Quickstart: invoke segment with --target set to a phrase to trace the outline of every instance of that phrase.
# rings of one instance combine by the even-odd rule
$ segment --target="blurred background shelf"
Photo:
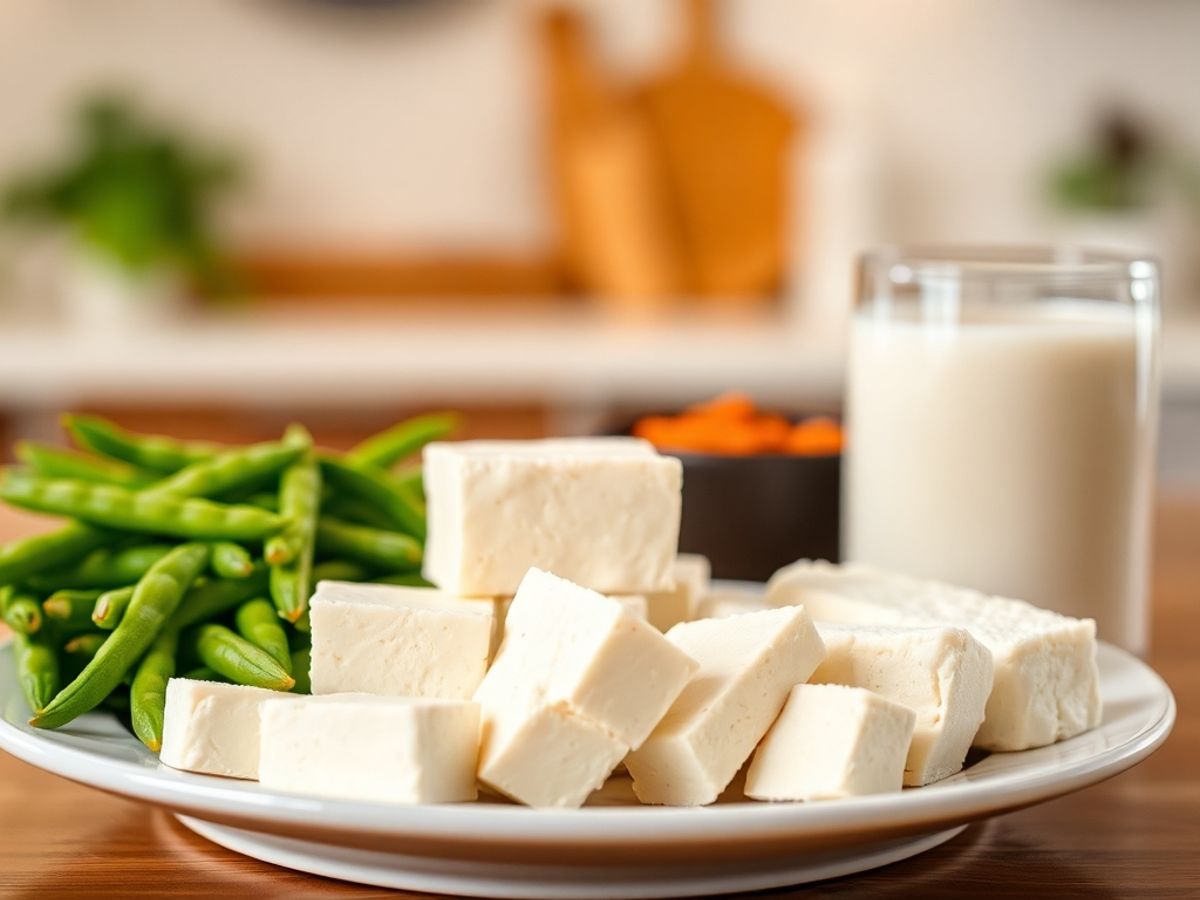
[[[272,312],[269,308],[98,333],[27,322],[0,322],[0,405],[16,411],[100,404],[155,406],[160,403],[319,408],[408,404],[479,405],[532,401],[572,409],[633,405],[645,408],[678,406],[732,387],[748,391],[765,403],[790,408],[832,411],[840,409],[844,352],[840,336],[815,333],[774,313],[696,314],[636,322],[587,309],[488,310],[469,304],[442,303],[427,309],[410,307],[393,315]],[[1175,322],[1163,334],[1163,386],[1167,400],[1200,401],[1200,321]]]
[[[265,310],[193,319],[114,332],[67,331],[34,323],[0,323],[0,403],[12,408],[56,407],[116,402],[128,406],[173,403],[223,403],[235,406],[369,406],[381,403],[483,404],[533,400],[566,407],[613,403],[673,406],[737,385],[772,403],[829,409],[839,407],[843,357],[840,338],[822,339],[770,314],[689,315],[636,322],[584,309],[555,309],[524,313],[508,308],[491,312],[471,305],[439,304],[437,310],[406,309],[394,316],[275,313]]]

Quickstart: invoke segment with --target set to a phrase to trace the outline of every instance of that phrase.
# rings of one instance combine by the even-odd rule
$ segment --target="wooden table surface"
[[[1200,497],[1166,499],[1159,508],[1154,586],[1154,649],[1150,661],[1174,689],[1180,714],[1173,736],[1154,756],[1133,770],[1077,794],[973,826],[952,841],[921,856],[874,871],[809,887],[754,896],[837,895],[946,897],[975,896],[1200,897],[1200,526]],[[0,897],[137,896],[265,898],[393,896],[397,894],[302,875],[238,856],[189,833],[166,814],[53,777],[0,753]],[[7,512],[0,517],[0,539],[29,527],[21,518]]]

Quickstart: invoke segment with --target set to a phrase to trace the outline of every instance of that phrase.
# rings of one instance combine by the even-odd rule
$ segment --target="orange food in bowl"
[[[689,407],[676,416],[645,416],[634,425],[633,434],[649,441],[660,449],[731,455],[778,454],[809,455],[833,455],[841,452],[843,441],[842,429],[834,419],[815,417],[793,424],[778,414],[760,412],[749,397],[740,393],[726,393],[706,402]]]

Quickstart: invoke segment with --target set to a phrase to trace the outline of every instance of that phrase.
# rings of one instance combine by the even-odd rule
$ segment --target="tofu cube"
[[[263,704],[260,779],[263,785],[278,790],[331,798],[402,804],[443,803],[474,800],[477,795],[475,776],[479,737],[479,706],[470,701],[378,696],[350,693],[297,698],[292,702],[271,701]]]
[[[310,676],[313,694],[364,692],[383,695],[469,700],[485,674],[492,642],[495,606],[491,600],[463,600],[434,589],[322,581],[310,603],[312,647]]]
[[[973,745],[992,751],[1014,751],[1047,745],[1085,731],[1100,723],[1101,714],[1094,620],[1076,619],[1038,608],[1019,600],[998,597],[940,582],[889,573],[863,565],[837,565],[802,560],[776,572],[768,584],[768,600],[775,605],[803,603],[816,620],[839,624],[877,626],[944,626],[964,628],[993,654],[993,682],[982,723]]]
[[[608,594],[634,594],[674,589],[673,568],[680,524],[682,468],[678,459],[658,455],[649,443],[629,438],[538,441],[482,441],[430,444],[423,453],[428,525],[423,575],[442,589],[461,596],[511,596],[530,566],[552,571],[583,586]]]
[[[817,624],[826,649],[826,656],[809,681],[862,688],[912,709],[916,715],[915,729],[904,769],[904,785],[921,786],[958,773],[983,719],[993,677],[991,653],[964,629],[944,627],[910,628],[873,628]]]
[[[536,808],[579,808],[592,792],[600,788],[628,751],[628,747],[601,727],[569,712],[563,704],[549,705],[532,697],[512,697],[513,706],[501,713],[485,717],[481,737],[483,749],[478,775],[487,786],[512,799]]]
[[[913,710],[863,689],[834,685],[799,684],[793,688],[782,711],[760,745],[747,772],[745,794],[757,800],[817,800],[900,791],[905,761],[915,722]]]
[[[698,605],[702,596],[708,591],[711,579],[711,565],[707,558],[698,554],[678,554],[674,566],[675,586],[674,590],[652,593],[647,596],[647,617],[651,624],[664,633],[676,624],[697,618]]]
[[[674,626],[665,637],[700,664],[697,673],[643,745],[624,760],[633,780],[634,792],[643,803],[689,806],[710,804],[727,787],[779,713],[792,687],[808,678],[823,658],[824,648],[813,623],[802,607],[793,607],[742,614],[719,620],[703,620]]]
[[[625,614],[631,617],[643,620],[648,620],[648,599],[646,595],[638,594],[625,594],[623,595],[611,595],[611,599],[619,603]]]
[[[162,747],[159,761],[172,768],[199,773],[254,780],[258,778],[260,742],[260,707],[270,699],[287,704],[298,698],[292,695],[260,688],[181,678],[170,678],[166,689]]]
[[[482,707],[483,733],[479,772],[481,781],[529,805],[578,806],[631,748],[640,745],[677,698],[695,670],[697,664],[648,623],[627,614],[617,601],[533,568],[522,581],[506,615],[504,635],[493,664],[474,696]],[[567,735],[562,746],[548,755],[534,748],[546,746],[547,734]],[[552,795],[547,795],[546,772],[561,764],[565,767]]]

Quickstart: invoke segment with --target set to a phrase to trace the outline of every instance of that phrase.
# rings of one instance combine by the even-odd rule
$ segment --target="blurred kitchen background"
[[[878,241],[1080,242],[1150,251],[1165,262],[1163,482],[1200,487],[1200,112],[1200,5],[1189,0],[909,0],[592,0],[212,0],[205,2],[10,0],[0,7],[0,415],[4,437],[56,437],[60,409],[100,410],[135,428],[245,440],[276,433],[285,421],[302,416],[328,444],[346,443],[409,412],[448,406],[468,412],[469,434],[514,435],[594,431],[641,411],[670,409],[734,387],[785,411],[838,412],[855,252]]]

